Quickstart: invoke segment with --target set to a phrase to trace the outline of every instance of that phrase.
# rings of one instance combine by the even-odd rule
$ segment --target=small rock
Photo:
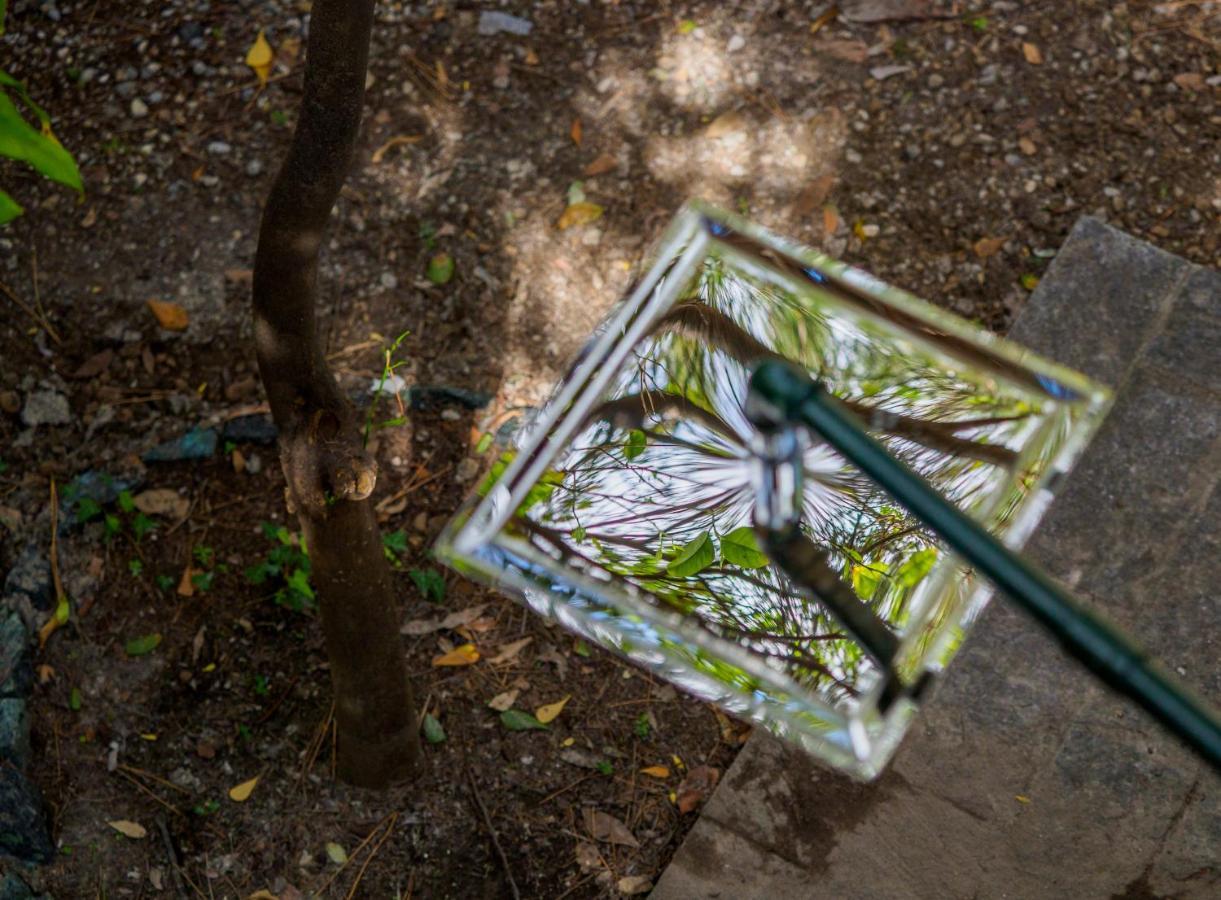
[[[207,144],[207,152],[211,155],[221,156],[228,155],[233,151],[231,145],[223,141],[213,141]]]
[[[934,73],[935,74],[930,75],[927,82],[930,88],[937,89],[943,86],[945,80],[942,75]]]
[[[16,414],[21,409],[21,402],[19,394],[13,391],[0,391],[0,411],[9,414]]]
[[[249,161],[245,168],[246,175],[250,177],[257,177],[263,172],[263,165],[262,161],[256,158]]]
[[[533,28],[533,23],[527,19],[497,11],[483,11],[480,15],[477,30],[480,35],[489,36],[498,34],[502,32],[522,36],[529,35]]]
[[[144,101],[137,97],[132,99],[130,105],[130,113],[132,117],[137,119],[146,117],[149,112],[148,106]]]
[[[739,34],[734,34],[727,43],[727,51],[731,53],[742,50],[746,43],[745,38]]]
[[[72,421],[71,411],[66,396],[52,389],[44,389],[28,394],[21,417],[26,426],[35,427],[42,425],[65,425]]]
[[[29,714],[27,702],[24,697],[10,697],[0,699],[0,761],[11,764],[23,770],[28,763],[30,755]]]
[[[474,478],[479,472],[480,464],[478,460],[473,458],[468,457],[460,461],[456,467],[454,477],[456,482],[464,483]]]
[[[489,393],[441,385],[414,385],[407,390],[408,403],[413,410],[427,410],[446,405],[458,405],[473,410],[484,408],[492,401],[493,396]]]
[[[246,471],[253,475],[259,474],[263,469],[263,462],[261,458],[258,454],[251,454],[246,462]]]
[[[274,444],[277,437],[277,429],[270,416],[263,414],[257,414],[234,418],[225,423],[222,430],[222,438],[233,443],[250,443],[264,445]]]
[[[171,462],[208,459],[215,453],[218,437],[215,429],[195,427],[180,437],[162,443],[144,453],[142,459],[146,462]]]
[[[398,284],[397,278],[393,273],[387,272],[381,275],[379,280],[382,287],[388,290],[392,290],[396,288]]]
[[[16,768],[4,765],[0,770],[0,852],[27,862],[49,863],[55,856],[46,821],[42,813],[43,803],[37,787]]]

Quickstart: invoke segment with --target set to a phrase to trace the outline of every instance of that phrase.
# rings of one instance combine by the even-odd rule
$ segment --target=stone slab
[[[654,900],[727,897],[884,898],[1200,898],[1221,896],[1221,780],[1132,705],[1104,691],[1027,618],[997,599],[985,613],[886,773],[866,786],[822,768],[801,752],[765,734],[755,734],[740,753],[652,894]],[[1092,218],[1079,221],[1012,332],[1013,339],[1116,388],[1117,404],[1027,548],[1033,558],[1137,637],[1214,703],[1221,699],[1221,545],[1220,439],[1221,276],[1151,247]]]

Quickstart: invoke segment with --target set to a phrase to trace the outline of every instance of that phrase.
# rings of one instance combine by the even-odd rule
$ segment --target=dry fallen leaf
[[[584,176],[589,177],[593,177],[610,172],[617,168],[618,164],[617,158],[607,152],[600,155],[586,166],[583,172]]]
[[[829,204],[823,207],[823,225],[825,235],[829,236],[835,233],[839,225],[839,219],[837,210],[834,205]]]
[[[178,519],[185,519],[190,507],[190,500],[179,495],[176,490],[165,488],[145,490],[133,498],[134,503],[137,509],[149,515],[163,515]]]
[[[574,118],[570,128],[570,136],[574,144],[579,147],[582,143],[583,133],[582,124],[580,118]]]
[[[729,111],[718,116],[711,122],[705,131],[705,137],[709,139],[718,139],[743,130],[747,127],[748,123],[744,116],[738,111]]]
[[[1035,65],[1040,65],[1044,61],[1039,47],[1029,42],[1022,42],[1022,52],[1028,64]]]
[[[261,86],[265,86],[268,81],[274,59],[274,52],[265,37],[264,32],[261,28],[254,42],[249,49],[245,61],[248,66],[255,72]]]
[[[825,203],[834,184],[835,178],[833,174],[825,174],[815,179],[799,194],[794,203],[794,212],[800,216],[806,216]]]
[[[619,879],[616,884],[617,889],[619,893],[626,896],[639,895],[648,892],[653,886],[650,878],[646,876],[637,875],[635,876],[626,876]]]
[[[556,227],[561,230],[590,223],[600,218],[604,214],[604,209],[601,205],[587,201],[581,201],[572,204],[567,207],[557,222]]]
[[[266,889],[260,889],[245,899],[248,900],[280,900],[280,898],[275,894]]]
[[[819,41],[814,44],[815,51],[827,54],[842,61],[855,64],[863,63],[868,57],[869,47],[861,40],[827,39]]]
[[[437,667],[456,666],[464,666],[473,664],[479,660],[480,654],[473,644],[468,643],[459,646],[448,652],[438,656],[432,660],[432,665]]]
[[[190,564],[188,563],[183,572],[176,590],[177,595],[188,598],[193,596],[195,592],[195,588],[192,579],[195,573]]]
[[[539,721],[545,724],[549,723],[558,717],[569,700],[571,696],[565,696],[564,698],[554,703],[541,706],[536,709],[535,716]]]
[[[141,825],[133,821],[127,820],[114,820],[107,822],[111,827],[127,837],[133,839],[143,839],[147,834],[146,829]]]
[[[412,620],[404,624],[401,631],[404,635],[423,635],[442,630],[451,630],[468,624],[479,618],[487,605],[483,604],[456,611],[441,619],[433,620]]]
[[[503,712],[511,708],[521,692],[517,689],[513,689],[508,691],[500,693],[490,700],[487,705],[492,709],[498,712]]]
[[[616,845],[638,848],[639,843],[622,821],[608,814],[588,808],[583,810],[583,819],[586,830],[597,840]]]
[[[1203,74],[1196,72],[1187,72],[1178,74],[1173,77],[1173,82],[1180,88],[1193,91],[1200,91],[1204,90],[1206,82]]]
[[[257,776],[231,788],[228,793],[230,799],[236,802],[244,802],[249,798],[258,782],[259,777]]]
[[[655,778],[662,779],[668,778],[671,773],[669,767],[658,765],[644,768],[640,770],[642,774],[648,775]]]
[[[704,765],[691,770],[676,791],[676,804],[681,814],[687,814],[698,808],[709,796],[719,780],[720,774],[718,769]]]
[[[1001,250],[1008,237],[985,237],[978,240],[973,244],[973,250],[976,256],[980,258],[987,258],[994,255]]]
[[[185,309],[179,305],[174,303],[156,300],[148,300],[147,305],[162,328],[171,331],[185,331],[189,323],[189,317]]]
[[[584,873],[604,868],[605,864],[595,845],[582,841],[577,844],[575,855],[578,866]]]
[[[423,139],[423,135],[399,135],[390,138],[373,153],[371,161],[375,164],[379,164],[383,159],[389,150],[397,146],[408,145],[417,143]]]
[[[528,637],[501,646],[500,650],[495,657],[492,657],[489,661],[491,665],[499,665],[507,662],[513,659],[526,646],[532,641],[532,638]]]

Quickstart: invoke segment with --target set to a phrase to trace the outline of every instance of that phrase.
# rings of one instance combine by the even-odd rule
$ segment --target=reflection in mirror
[[[463,572],[493,581],[574,630],[664,674],[682,687],[798,742],[831,763],[865,778],[875,774],[898,743],[927,674],[944,668],[987,598],[986,589],[907,512],[828,447],[806,437],[800,446],[800,526],[826,587],[859,605],[880,630],[868,651],[824,597],[797,590],[763,550],[753,530],[761,445],[744,412],[750,368],[769,356],[790,360],[821,380],[888,448],[953,502],[1013,547],[1021,544],[1109,402],[1105,390],[822,254],[789,244],[719,211],[693,204],[681,213],[660,247],[652,271],[596,333],[515,450],[501,456],[441,541],[441,554]],[[889,663],[908,692],[899,703],[882,689]]]

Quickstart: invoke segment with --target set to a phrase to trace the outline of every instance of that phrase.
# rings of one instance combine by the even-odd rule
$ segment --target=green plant
[[[399,416],[380,422],[375,426],[373,422],[374,415],[382,396],[385,384],[395,370],[405,364],[405,360],[395,360],[393,356],[410,332],[404,331],[387,347],[383,351],[383,367],[375,393],[367,412],[363,435],[363,446],[367,446],[371,431],[375,428],[385,428],[404,424],[406,420],[406,411],[401,396],[396,392],[395,396],[399,409]]]
[[[31,99],[23,83],[14,78],[0,67],[0,156],[27,163],[45,177],[83,193],[83,185],[78,167],[71,154],[63,148],[52,131],[48,114]],[[6,224],[22,214],[23,209],[6,191],[0,190],[0,225]],[[10,92],[39,124],[37,129],[29,123],[19,107],[10,96]],[[0,0],[0,36],[4,33],[7,0]]]
[[[275,603],[300,612],[315,605],[316,599],[310,580],[310,562],[306,548],[286,527],[265,521],[261,526],[265,535],[274,545],[263,561],[246,569],[245,574],[248,582],[254,585],[270,584],[276,588],[272,596]]]

